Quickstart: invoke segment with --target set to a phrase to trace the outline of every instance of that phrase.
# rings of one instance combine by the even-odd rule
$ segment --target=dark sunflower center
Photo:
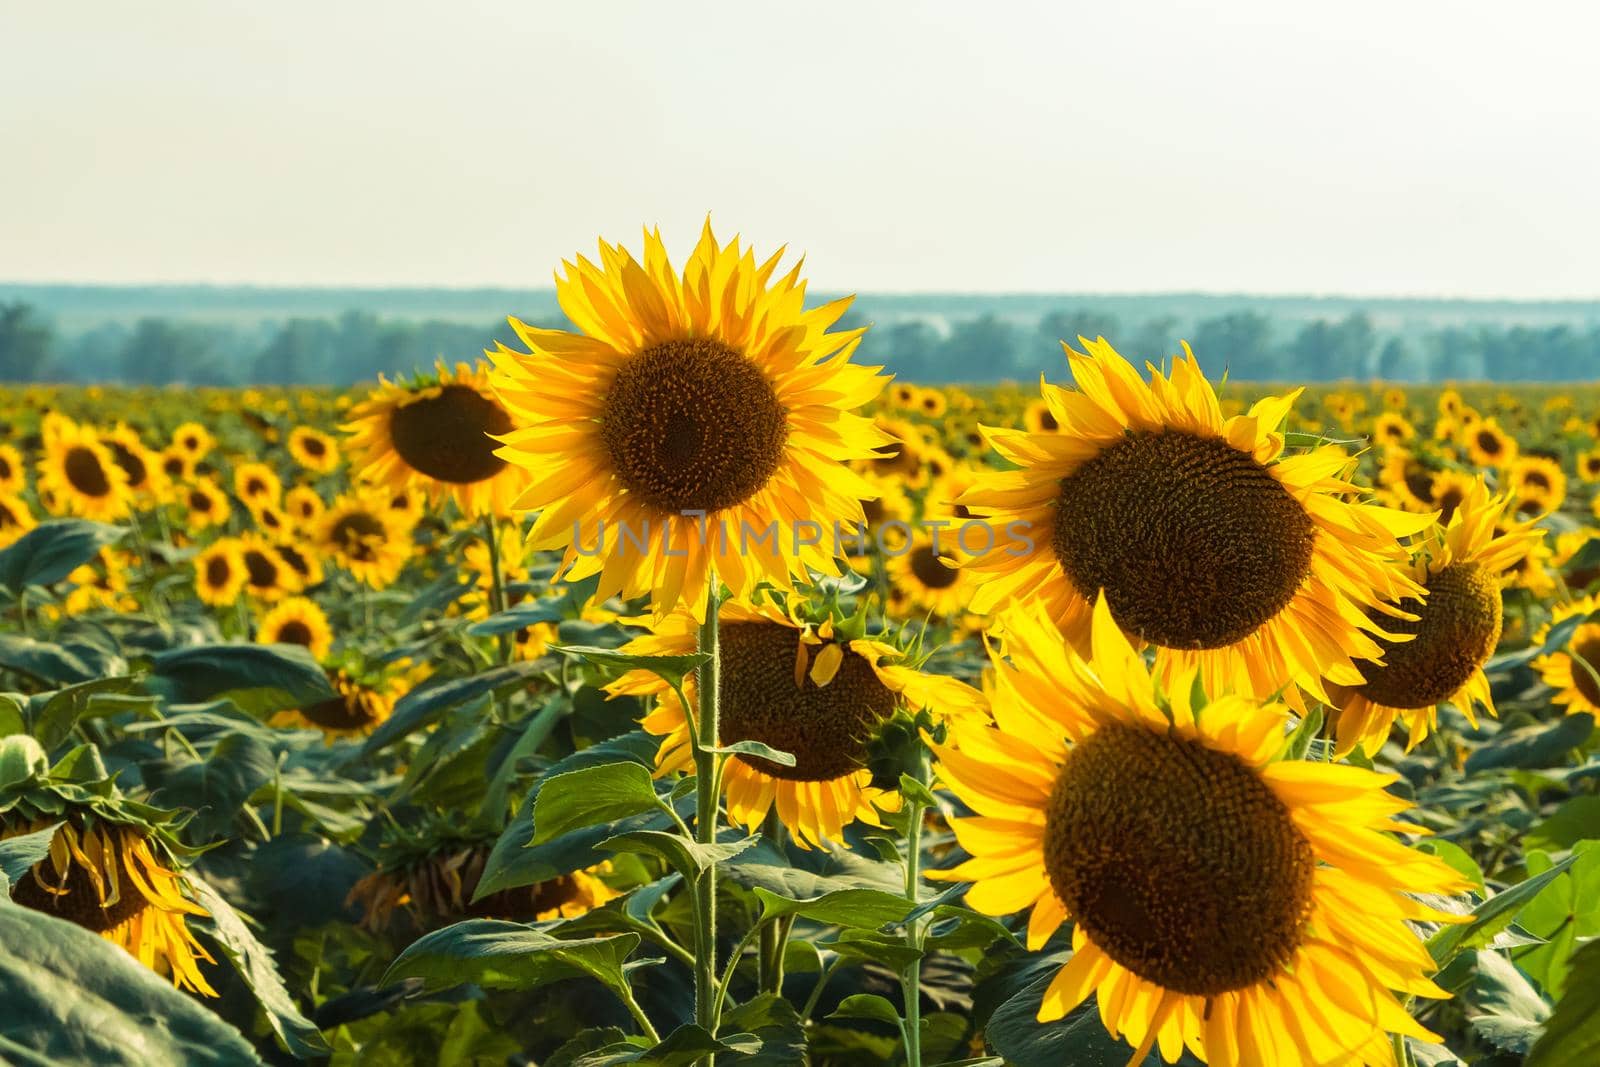
[[[17,515],[8,504],[0,503],[0,529],[19,527],[21,523]]]
[[[169,476],[174,477],[179,477],[184,473],[185,465],[181,457],[174,456],[165,458],[162,462],[163,471]]]
[[[205,574],[207,585],[213,588],[219,588],[225,585],[231,576],[232,570],[226,558],[219,556],[213,556],[207,563]]]
[[[1452,486],[1442,491],[1434,503],[1441,512],[1439,521],[1441,525],[1448,525],[1451,518],[1464,499],[1464,494],[1459,488]]]
[[[258,550],[252,549],[243,553],[250,586],[258,588],[270,588],[276,586],[278,579],[278,569],[271,559]]]
[[[211,505],[211,498],[206,494],[197,490],[193,490],[189,493],[188,500],[190,509],[197,512],[209,512]]]
[[[1478,563],[1462,562],[1447,567],[1427,580],[1428,595],[1424,604],[1409,598],[1401,602],[1401,609],[1421,616],[1417,622],[1374,615],[1388,631],[1417,635],[1409,641],[1392,643],[1377,639],[1385,649],[1383,665],[1361,664],[1362,675],[1370,680],[1357,691],[1377,704],[1404,709],[1432,707],[1458,692],[1493,652],[1500,637],[1502,618],[1501,595],[1493,576]]]
[[[911,552],[910,563],[911,571],[923,586],[933,589],[943,589],[956,584],[958,571],[944,562],[945,557],[935,552],[931,546],[924,545],[916,548]]]
[[[1418,464],[1406,464],[1404,478],[1408,488],[1420,501],[1429,502],[1432,498],[1432,492],[1433,474],[1425,467]]]
[[[115,849],[117,900],[103,907],[93,879],[75,857],[71,862],[65,880],[59,879],[48,859],[37,864],[13,886],[13,900],[16,904],[54,915],[97,933],[104,933],[144,911],[150,905],[129,874],[123,850]],[[104,869],[110,860],[110,854],[103,853],[98,859],[102,879],[109,895],[109,880]]]
[[[829,684],[819,688],[807,674],[797,689],[795,678],[800,632],[778,623],[744,622],[725,624],[721,631],[721,681],[719,686],[722,736],[725,744],[751,739],[796,756],[796,766],[786,767],[755,757],[734,757],[776,778],[799,781],[825,781],[846,775],[862,768],[871,729],[894,711],[896,699],[865,658],[847,649],[840,667]],[[807,646],[812,661],[823,646]]]
[[[659,512],[716,511],[742,504],[767,484],[782,462],[788,431],[787,412],[761,368],[734,349],[712,339],[698,338],[662,342],[637,354],[619,369],[605,398],[600,433],[617,476],[628,491]]]
[[[292,619],[280,625],[275,639],[279,643],[294,644],[309,647],[312,643],[312,631],[302,620]]]
[[[4,456],[0,454],[0,481],[9,480],[13,475],[13,469],[9,460]]]
[[[1596,676],[1600,669],[1600,637],[1589,637],[1578,641],[1569,651],[1574,660],[1571,670],[1574,686],[1578,691],[1591,705],[1600,706],[1600,682]]]
[[[1314,855],[1281,801],[1255,772],[1234,756],[1135,726],[1105,726],[1069,752],[1048,804],[1043,863],[1058,898],[1099,948],[1138,977],[1186,995],[1212,996],[1268,979],[1290,962],[1302,939],[1311,903]]]
[[[301,709],[302,716],[318,726],[332,730],[361,730],[376,723],[380,717],[373,694],[364,688],[358,688],[352,691]]]
[[[146,464],[141,457],[120,442],[111,440],[110,445],[114,460],[127,476],[128,483],[134,487],[142,486],[147,476]]]
[[[302,447],[307,454],[314,458],[320,458],[326,455],[327,449],[325,444],[320,438],[308,436],[302,440]]]
[[[263,495],[267,489],[266,484],[258,478],[252,478],[247,481],[245,488],[245,495],[251,497]]]
[[[1264,466],[1226,442],[1175,431],[1134,433],[1107,447],[1061,481],[1051,545],[1073,585],[1088,598],[1103,589],[1114,616],[1123,628],[1162,647],[1203,649],[1227,646],[1250,634],[1289,605],[1309,571],[1316,533],[1311,517]]]
[[[454,384],[443,386],[438,395],[420,398],[396,408],[390,416],[390,432],[396,451],[411,468],[434,480],[455,484],[469,484],[490,479],[504,468],[507,462],[494,454],[499,444],[488,436],[503,434],[513,429],[510,417],[498,403],[468,385]]]
[[[1489,431],[1480,431],[1477,435],[1477,441],[1481,449],[1488,454],[1497,454],[1500,450],[1500,442],[1497,436]]]
[[[875,470],[886,475],[896,475],[913,476],[920,470],[921,462],[920,454],[904,440],[877,447],[872,462]]]
[[[284,545],[279,548],[279,553],[289,567],[302,577],[308,576],[310,572],[309,562],[300,549],[291,545]]]
[[[1052,413],[1047,407],[1039,412],[1038,419],[1041,429],[1048,432],[1057,432],[1059,429],[1059,425]]]
[[[352,550],[364,544],[368,539],[385,537],[386,531],[381,521],[364,512],[354,512],[340,518],[334,525],[331,532],[332,540],[342,547]]]
[[[1535,470],[1527,472],[1524,476],[1524,482],[1529,485],[1541,490],[1550,490],[1551,484],[1545,473]]]
[[[97,455],[89,449],[81,446],[75,446],[68,451],[64,460],[64,471],[68,481],[78,492],[91,497],[100,497],[108,495],[111,489],[109,478]]]

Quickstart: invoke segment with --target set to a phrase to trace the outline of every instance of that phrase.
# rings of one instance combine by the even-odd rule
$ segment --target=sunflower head
[[[204,603],[217,607],[225,607],[233,604],[244,589],[250,577],[246,566],[241,544],[238,539],[223,537],[213,542],[193,558],[194,576],[197,595]]]
[[[1390,778],[1355,768],[1284,758],[1286,708],[1225,695],[1207,698],[1200,686],[1161,690],[1101,596],[1092,611],[1091,651],[1083,656],[1061,643],[1052,620],[1034,610],[1012,609],[997,626],[993,721],[955,720],[947,744],[936,746],[938,776],[975,815],[953,820],[957,839],[971,859],[929,877],[970,882],[967,905],[994,916],[1030,908],[1028,944],[1037,949],[1069,920],[1074,954],[1044,994],[1040,1020],[1059,1019],[1096,991],[1107,1029],[1136,1046],[1135,1063],[1157,1045],[1171,1063],[1186,1045],[1213,1063],[1332,1063],[1383,1038],[1386,1029],[1424,1037],[1395,995],[1445,996],[1427,977],[1435,966],[1406,920],[1452,921],[1407,894],[1464,890],[1464,880],[1438,859],[1414,852],[1389,836],[1409,828],[1394,818],[1409,806],[1384,792]],[[1338,1006],[1307,1014],[1307,1001]]]
[[[193,898],[193,890],[178,861],[191,855],[175,835],[182,820],[177,814],[127,800],[108,776],[96,752],[76,752],[49,768],[43,750],[25,734],[0,740],[0,840],[54,829],[47,856],[27,871],[12,888],[13,903],[62,918],[101,935],[153,968],[169,974],[176,986],[210,996],[218,995],[200,971],[199,961],[216,962],[187,927],[186,918],[209,914]]]
[[[496,392],[520,428],[503,435],[499,457],[520,468],[527,483],[517,507],[541,512],[529,535],[535,548],[566,548],[562,575],[570,581],[600,573],[596,599],[650,595],[661,617],[682,601],[701,613],[713,570],[738,595],[765,579],[785,588],[809,571],[838,575],[831,539],[797,536],[807,523],[824,528],[861,521],[862,482],[844,464],[868,457],[884,437],[853,411],[872,401],[885,382],[874,369],[849,362],[862,330],[829,332],[850,305],[847,299],[806,311],[798,267],[779,276],[781,253],[761,263],[737,241],[718,243],[708,224],[682,273],[673,268],[658,234],[647,233],[642,263],[620,246],[601,243],[599,264],[580,256],[557,281],[557,296],[580,333],[541,329],[511,320],[527,352],[501,346],[492,354]],[[772,527],[773,540],[750,540]]]
[[[59,416],[45,440],[45,454],[39,465],[39,486],[41,498],[48,497],[58,512],[104,521],[116,521],[127,514],[132,498],[127,475],[101,437],[92,429]]]
[[[460,363],[452,370],[441,362],[433,376],[404,383],[380,379],[379,389],[349,412],[345,426],[353,467],[360,479],[393,491],[422,490],[437,504],[453,498],[466,516],[508,514],[519,485],[519,476],[497,453],[497,439],[513,429],[512,417],[489,388],[486,368]]]
[[[338,445],[333,437],[310,426],[299,426],[291,430],[288,440],[288,448],[291,455],[302,468],[320,474],[332,473],[342,463]]]
[[[307,648],[314,658],[321,660],[326,657],[331,649],[333,636],[331,627],[321,607],[306,597],[294,596],[282,600],[263,617],[258,628],[256,640],[264,644],[294,644]]]
[[[387,505],[386,500],[370,491],[344,494],[330,506],[318,521],[313,546],[370,586],[381,589],[393,582],[412,554],[413,548],[410,525]]]

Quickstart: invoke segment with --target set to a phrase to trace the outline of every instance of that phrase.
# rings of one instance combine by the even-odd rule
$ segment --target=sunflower
[[[329,743],[338,738],[362,737],[369,734],[392,714],[396,701],[430,673],[426,665],[414,665],[403,659],[387,666],[387,677],[376,684],[354,672],[340,668],[327,670],[327,676],[336,696],[297,710],[278,712],[271,720],[272,725],[282,727],[303,727],[321,730]]]
[[[1091,657],[1084,659],[1061,643],[1049,617],[1035,609],[1012,611],[1000,627],[1005,658],[995,657],[994,722],[953,720],[948,745],[936,746],[938,776],[976,816],[952,819],[957,839],[972,858],[930,878],[972,882],[965,903],[982,913],[1002,915],[1029,908],[1028,947],[1039,950],[1065,921],[1073,923],[1072,956],[1045,991],[1038,1019],[1056,1021],[1095,993],[1106,1030],[1136,1046],[1135,1063],[1157,1046],[1166,1062],[1176,1062],[1185,1049],[1213,1065],[1385,1062],[1386,1031],[1437,1041],[1411,1017],[1396,996],[1447,997],[1428,977],[1435,964],[1407,922],[1459,920],[1412,899],[1412,893],[1455,893],[1467,887],[1464,879],[1435,857],[1414,851],[1388,835],[1422,831],[1396,818],[1410,806],[1384,790],[1395,778],[1354,767],[1280,758],[1287,710],[1226,694],[1195,708],[1189,686],[1171,690],[1171,704],[1157,704],[1155,681],[1100,597],[1092,611]]]
[[[200,972],[198,961],[215,962],[186,925],[187,917],[209,915],[193,898],[193,890],[173,858],[186,853],[175,835],[176,813],[127,803],[111,778],[88,779],[78,751],[51,768],[43,750],[31,737],[17,734],[0,742],[0,841],[56,826],[47,855],[15,880],[11,888],[12,903],[58,917],[101,935],[159,973],[169,974],[175,986],[210,996],[218,995]]]
[[[324,474],[330,473],[339,467],[341,459],[337,443],[332,436],[310,427],[300,425],[291,431],[288,440],[288,448],[291,455],[300,466],[315,473]]]
[[[879,641],[836,637],[831,619],[819,626],[803,625],[769,603],[731,599],[722,605],[720,617],[720,744],[754,740],[796,757],[791,768],[755,756],[735,755],[727,762],[722,780],[730,820],[755,832],[772,808],[800,845],[825,847],[855,820],[879,826],[878,810],[897,807],[898,796],[875,787],[865,763],[872,734],[899,707],[953,714],[981,709],[982,695],[954,678],[922,673],[906,665],[901,650]],[[657,757],[658,774],[692,768],[689,726],[677,694],[654,673],[641,670],[628,673],[607,688],[611,694],[656,696],[656,704],[643,721],[644,729],[662,738]],[[691,612],[681,607],[623,649],[640,655],[681,655],[695,651],[697,627]],[[696,700],[692,677],[684,688],[688,700]]]
[[[171,447],[154,455],[154,459],[166,481],[168,490],[165,498],[169,501],[181,498],[181,493],[174,492],[171,487],[187,482],[194,474],[195,465],[188,455],[175,447]]]
[[[1404,416],[1394,411],[1385,411],[1377,416],[1374,422],[1371,437],[1374,442],[1389,447],[1404,446],[1415,437],[1415,429]]]
[[[292,536],[294,530],[289,516],[276,505],[269,503],[260,503],[249,508],[259,530],[270,540],[276,542],[282,541]]]
[[[1504,467],[1517,457],[1518,451],[1517,440],[1503,430],[1496,419],[1491,417],[1462,427],[1463,443],[1472,462],[1481,467]]]
[[[1442,526],[1448,526],[1453,516],[1472,490],[1477,481],[1473,476],[1457,470],[1445,470],[1435,473],[1430,486],[1430,493],[1433,507],[1439,514],[1438,523]]]
[[[181,425],[173,432],[172,446],[184,455],[191,465],[197,464],[207,456],[215,445],[215,439],[203,423],[190,421]]]
[[[1335,718],[1336,754],[1341,757],[1360,745],[1370,757],[1385,743],[1396,718],[1408,726],[1407,751],[1437,727],[1437,705],[1449,701],[1476,726],[1475,704],[1495,712],[1490,686],[1482,668],[1499,644],[1502,621],[1501,587],[1506,583],[1508,570],[1544,533],[1530,522],[1520,523],[1505,517],[1513,499],[1507,494],[1491,498],[1480,476],[1447,525],[1435,525],[1414,551],[1414,577],[1429,590],[1425,600],[1407,599],[1398,606],[1412,618],[1389,620],[1393,629],[1413,637],[1402,643],[1385,642],[1383,664],[1361,664],[1364,682],[1355,687],[1329,686],[1337,711]]]
[[[352,436],[349,442],[353,466],[361,471],[363,479],[392,490],[423,489],[436,504],[453,498],[466,516],[507,515],[521,486],[521,475],[498,453],[496,441],[513,429],[512,416],[490,390],[486,367],[458,363],[453,373],[442,361],[437,366],[436,380],[409,385],[383,380],[369,399],[351,410],[343,429]]]
[[[215,607],[225,607],[235,602],[250,578],[239,541],[233,538],[220,538],[195,556],[194,561],[196,592],[202,602]]]
[[[719,246],[708,224],[680,279],[657,233],[646,233],[643,264],[622,248],[601,242],[601,266],[580,257],[556,283],[562,307],[583,333],[541,329],[510,320],[531,354],[497,346],[494,385],[510,413],[525,426],[504,436],[500,455],[531,479],[517,506],[541,512],[529,533],[532,548],[566,547],[562,574],[571,582],[599,572],[596,600],[651,595],[658,618],[686,599],[700,615],[713,572],[738,596],[765,578],[787,589],[794,576],[839,574],[831,537],[801,536],[804,528],[863,521],[859,500],[871,491],[844,463],[867,458],[886,439],[854,411],[873,400],[886,382],[877,369],[849,362],[864,330],[826,332],[846,313],[848,298],[806,311],[798,267],[775,278],[782,252],[760,265],[737,239]],[[746,535],[772,529],[775,537],[754,542]]]
[[[944,393],[937,388],[925,387],[918,390],[916,405],[916,410],[925,417],[936,419],[941,418],[948,409],[948,401]]]
[[[166,494],[166,476],[156,455],[144,445],[137,431],[120,422],[116,428],[104,436],[103,442],[111,452],[114,462],[124,471],[128,490],[142,500],[162,500]]]
[[[422,846],[398,849],[380,868],[359,880],[350,891],[346,902],[362,909],[361,927],[377,934],[395,927],[397,914],[404,915],[411,931],[427,931],[467,917],[533,921],[578,917],[618,896],[599,876],[610,872],[609,862],[530,885],[499,891],[474,902],[473,897],[486,866],[493,843],[446,838]]]
[[[0,493],[14,496],[23,492],[27,485],[27,477],[25,463],[21,453],[17,448],[10,444],[0,443]]]
[[[1048,403],[1043,397],[1029,401],[1023,412],[1023,425],[1028,432],[1036,434],[1055,433],[1061,429]]]
[[[277,504],[282,495],[282,484],[276,472],[268,464],[257,462],[246,462],[235,467],[233,475],[234,491],[247,508],[253,508],[265,504]]]
[[[1186,346],[1168,378],[1152,366],[1149,384],[1103,340],[1087,343],[1089,356],[1067,349],[1079,389],[1042,388],[1062,430],[1047,435],[987,428],[995,451],[1020,470],[986,474],[960,501],[989,519],[998,544],[967,563],[981,580],[971,607],[981,614],[1022,595],[1039,597],[1070,641],[1085,648],[1092,598],[1103,588],[1116,618],[1130,635],[1157,648],[1157,671],[1164,679],[1198,670],[1207,689],[1301,702],[1292,682],[1322,700],[1322,678],[1349,685],[1362,681],[1354,661],[1379,657],[1384,631],[1369,612],[1392,612],[1389,602],[1423,592],[1406,572],[1407,554],[1396,538],[1421,531],[1433,518],[1359,502],[1359,489],[1346,478],[1353,462],[1333,444],[1285,458],[1279,427],[1298,394],[1264,398],[1244,414],[1223,421],[1215,393]]]
[[[39,465],[39,488],[42,495],[48,492],[58,513],[64,513],[102,521],[114,521],[126,516],[131,502],[126,473],[116,463],[111,452],[92,429],[62,418],[56,423],[54,431],[45,439],[45,455]]]
[[[302,526],[311,526],[325,512],[326,504],[316,490],[308,486],[298,486],[288,491],[284,500],[284,509],[293,521]]]
[[[882,479],[895,480],[908,490],[926,486],[928,478],[923,462],[923,456],[928,447],[925,437],[915,424],[898,418],[880,416],[874,421],[878,431],[889,438],[878,445],[860,466],[865,471]]]
[[[1421,513],[1435,510],[1433,492],[1435,473],[1421,458],[1401,448],[1390,448],[1385,451],[1382,464],[1378,471],[1378,483],[1386,498],[1405,510]]]
[[[353,493],[340,496],[318,522],[315,546],[361,581],[376,589],[381,589],[393,582],[411,555],[413,547],[410,528],[379,499],[368,493]]]
[[[902,551],[887,555],[887,570],[896,590],[904,594],[904,603],[915,613],[946,619],[961,615],[970,603],[977,584],[974,572],[959,565],[959,530],[945,529],[934,536],[919,533]]]
[[[1397,386],[1386,388],[1382,397],[1382,403],[1387,410],[1398,412],[1404,412],[1409,404],[1404,389]]]
[[[27,503],[20,497],[7,492],[0,491],[0,548],[11,544],[36,525],[34,517]]]
[[[1588,596],[1554,608],[1550,622],[1539,629],[1534,637],[1534,646],[1541,646],[1546,642],[1552,626],[1575,617],[1584,619],[1571,634],[1562,650],[1537,657],[1531,665],[1545,684],[1557,691],[1551,701],[1565,707],[1568,714],[1587,713],[1600,719],[1600,622],[1589,621],[1589,617],[1600,610],[1600,597]]]
[[[266,644],[295,644],[307,648],[313,657],[320,660],[327,656],[332,646],[332,630],[321,607],[307,597],[296,596],[283,599],[262,618],[257,633],[256,642]]]
[[[185,507],[185,525],[192,534],[211,528],[224,526],[231,513],[231,505],[225,492],[220,489],[209,476],[196,479],[177,494]]]
[[[1437,402],[1437,411],[1443,417],[1453,419],[1459,419],[1463,413],[1464,409],[1463,399],[1457,390],[1453,388],[1447,388],[1440,392]]]
[[[1558,510],[1566,498],[1567,478],[1559,462],[1547,456],[1525,453],[1511,463],[1507,475],[1507,482],[1519,505],[1519,510],[1536,512],[1543,514]]]
[[[905,409],[914,408],[917,403],[919,391],[916,385],[902,380],[891,384],[888,389],[886,395],[888,406]]]
[[[238,538],[239,550],[247,573],[246,590],[251,596],[265,602],[273,602],[301,589],[299,574],[287,562],[274,544],[258,533],[250,532]]]

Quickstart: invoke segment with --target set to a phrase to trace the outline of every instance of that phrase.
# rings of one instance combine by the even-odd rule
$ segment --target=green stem
[[[779,993],[781,989],[783,966],[783,931],[777,921],[762,925],[759,958],[759,988],[762,992]],[[783,828],[775,803],[768,811],[763,827],[763,834],[781,855],[783,845],[782,834]]]
[[[715,844],[719,801],[716,789],[719,755],[713,751],[718,745],[718,694],[720,682],[719,635],[720,582],[714,573],[709,578],[705,621],[699,629],[699,650],[710,657],[697,668],[698,715],[694,757],[696,768],[696,840],[702,844]],[[716,963],[716,869],[713,863],[708,864],[696,880],[696,971],[695,976],[696,1022],[714,1036],[717,1030]],[[704,1062],[711,1064],[714,1057],[708,1056]]]
[[[27,602],[28,596],[27,588],[23,587],[18,594],[17,602],[21,632],[24,637],[32,637],[32,630]]]
[[[921,1067],[920,1000],[920,956],[908,963],[902,975],[904,1014],[902,1030],[905,1043],[907,1067]],[[907,796],[906,803],[908,813],[905,872],[905,895],[913,907],[918,903],[920,885],[921,843],[923,807],[918,798]],[[906,924],[907,947],[920,954],[922,947],[922,921],[914,918]],[[926,749],[919,746],[915,774],[916,780],[925,785],[928,777],[928,758]]]
[[[841,957],[830,964],[823,967],[809,997],[800,1014],[800,1020],[802,1024],[809,1021],[820,1001],[821,996],[829,980],[835,971],[844,961]]]
[[[273,808],[272,835],[276,838],[282,831],[283,798],[282,777],[282,771],[287,756],[286,752],[280,752],[275,763],[273,785]]]
[[[660,1038],[658,1033],[635,998],[631,989],[627,984],[623,982],[622,993],[625,1005],[634,1019],[638,1024],[646,1037],[653,1044],[660,1044]]]
[[[491,582],[490,599],[491,613],[498,614],[505,611],[507,606],[495,519],[492,513],[486,513],[483,517],[484,539],[487,546],[490,563]],[[502,633],[497,636],[499,652],[499,665],[504,665],[511,660],[510,634]]]

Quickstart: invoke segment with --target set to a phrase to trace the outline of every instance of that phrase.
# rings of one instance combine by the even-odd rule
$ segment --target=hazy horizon
[[[1498,5],[1361,3],[1313,12],[1256,0],[1215,7],[1015,4],[989,19],[953,4],[809,6],[804,12],[717,2],[685,11],[642,4],[532,7],[472,2],[441,8],[373,3],[252,5],[176,0],[150,9],[108,4],[14,7],[0,45],[0,134],[17,146],[0,181],[0,277],[31,283],[249,285],[303,288],[547,288],[562,258],[593,253],[597,235],[637,248],[642,226],[659,224],[680,261],[709,211],[721,234],[741,232],[762,251],[789,242],[818,291],[897,293],[1188,293],[1558,301],[1600,299],[1600,146],[1585,134],[1592,123],[1589,50],[1600,11],[1573,3],[1530,8],[1509,28]]]

